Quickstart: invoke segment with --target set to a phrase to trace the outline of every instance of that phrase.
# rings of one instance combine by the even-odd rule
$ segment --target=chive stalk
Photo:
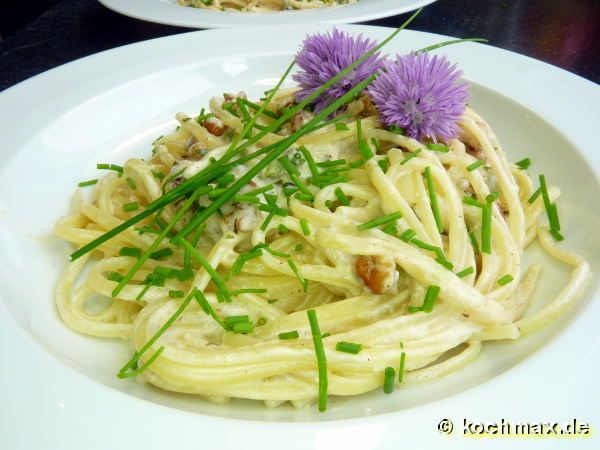
[[[319,404],[319,411],[324,412],[327,408],[328,373],[327,372],[327,362],[318,321],[317,315],[315,310],[311,309],[306,311],[307,313],[314,345],[315,351],[317,357],[319,388],[318,402]]]

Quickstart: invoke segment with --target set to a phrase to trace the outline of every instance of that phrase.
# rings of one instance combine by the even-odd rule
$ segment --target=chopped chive
[[[357,226],[358,231],[364,231],[368,229],[374,228],[378,226],[383,225],[396,220],[400,219],[402,216],[401,212],[397,211],[397,212],[392,213],[362,224]]]
[[[154,268],[153,272],[166,278],[175,278],[175,273],[178,270],[174,269],[168,267],[158,266]]]
[[[118,282],[120,282],[123,278],[123,276],[119,273],[115,271],[113,271],[109,273],[106,278],[111,281]]]
[[[256,326],[264,326],[267,322],[266,318],[262,317],[260,318],[259,318],[256,324]]]
[[[320,174],[317,166],[310,152],[305,146],[300,146],[299,150],[302,154],[302,155],[307,162],[310,171],[313,178],[318,178]]]
[[[409,162],[412,158],[416,157],[422,150],[422,148],[419,148],[413,152],[409,153],[406,157],[404,157],[400,164],[403,165],[404,165]]]
[[[540,187],[529,197],[528,201],[530,204],[534,203],[537,198],[542,194],[542,188]]]
[[[312,194],[310,191],[299,178],[297,175],[293,174],[290,177],[292,181],[302,193],[312,196]]]
[[[135,227],[134,229],[140,234],[148,233],[153,234],[158,234],[161,232],[160,231],[147,226],[142,226],[144,227]]]
[[[151,170],[151,172],[156,179],[162,180],[166,176],[164,173],[157,170]]]
[[[343,167],[335,167],[326,169],[322,174],[322,175],[327,176],[325,175],[333,176],[340,173],[344,173],[349,172],[350,168],[345,166]]]
[[[210,200],[215,200],[227,191],[227,188],[216,188],[207,193]]]
[[[217,183],[219,187],[224,187],[226,186],[235,180],[235,176],[233,174],[229,173],[222,176],[217,179]]]
[[[147,369],[158,357],[164,351],[165,347],[161,346],[142,366],[136,369],[129,372],[118,373],[117,376],[122,379],[136,377]]]
[[[271,299],[267,300],[267,302],[268,304],[272,304],[278,301],[278,299]]]
[[[97,184],[98,180],[99,179],[93,179],[91,180],[80,182],[78,184],[79,187],[84,187],[93,185]]]
[[[539,175],[540,186],[545,209],[547,214],[549,224],[551,233],[556,240],[560,241],[565,238],[560,234],[560,223],[557,208],[555,203],[551,203],[548,192],[545,177],[544,175]]]
[[[254,328],[252,323],[250,322],[241,322],[239,323],[235,323],[232,328],[232,331],[237,334],[245,334],[250,333],[252,332]]]
[[[351,162],[348,164],[350,168],[355,169],[363,165],[365,161],[363,160],[365,159],[358,159],[358,160]]]
[[[333,167],[347,164],[347,161],[343,159],[339,159],[337,160],[333,160],[321,162],[318,162],[317,165],[319,167],[325,168],[329,167]]]
[[[184,296],[184,292],[180,290],[169,290],[169,297],[172,298],[183,298]]]
[[[264,197],[268,204],[272,206],[276,206],[277,198],[277,196],[275,195],[269,194],[265,194]]]
[[[428,287],[423,304],[423,311],[428,313],[432,311],[436,299],[440,291],[440,287],[438,286],[432,285]]]
[[[385,159],[378,160],[378,164],[384,173],[387,173],[388,170],[390,165],[390,160],[387,158],[383,158]]]
[[[174,274],[176,279],[183,282],[194,277],[194,274],[191,268],[187,267],[182,268],[184,269],[177,270]]]
[[[322,339],[324,339],[332,335],[330,334],[332,333],[327,332],[325,334],[324,332],[321,336]]]
[[[487,204],[482,209],[482,214],[481,237],[481,249],[483,253],[491,254],[491,242],[492,220],[492,210],[491,205]]]
[[[115,172],[123,173],[123,167],[115,164],[97,164],[97,169],[108,170],[117,171]]]
[[[271,210],[265,219],[262,223],[260,227],[260,228],[262,231],[266,231],[275,214],[274,210]]]
[[[492,203],[498,199],[499,198],[499,194],[496,192],[492,192],[486,196],[486,202],[488,203]]]
[[[151,253],[149,257],[150,259],[157,260],[173,255],[173,250],[170,248],[164,248],[159,250],[158,250]]]
[[[509,283],[515,279],[509,274],[507,274],[499,279],[497,282],[500,286],[503,286]]]
[[[140,358],[160,337],[177,319],[183,312],[193,298],[195,293],[198,292],[196,288],[194,288],[185,300],[182,302],[180,306],[173,314],[163,325],[146,343],[139,351],[135,352],[134,356],[121,368],[118,374],[119,379],[138,375],[140,373],[148,367],[160,353],[162,350],[157,351],[138,371],[128,373],[129,370],[135,367]]]
[[[273,184],[269,184],[260,188],[245,192],[243,195],[251,196],[255,196],[269,191],[273,189],[274,185]]]
[[[416,235],[416,233],[415,231],[411,229],[407,229],[400,235],[400,239],[407,243],[411,241]]]
[[[457,277],[462,278],[463,278],[473,273],[474,273],[474,267],[471,266],[471,267],[466,268],[456,274]]]
[[[377,139],[374,137],[372,137],[371,140],[371,142],[375,148],[375,152],[378,153],[381,151],[381,146]]]
[[[384,371],[384,381],[383,390],[385,394],[390,394],[394,391],[395,385],[395,380],[396,374],[395,370],[391,367],[386,367]]]
[[[427,188],[429,195],[431,208],[438,230],[440,234],[444,232],[444,228],[438,203],[437,196],[434,185],[430,166],[425,168],[424,174],[426,179]]]
[[[406,133],[406,129],[395,124],[393,124],[389,127],[389,131],[394,132],[392,133],[403,135]]]
[[[294,164],[293,165],[287,156],[282,156],[277,160],[282,167],[286,170],[290,176],[295,175],[299,177],[300,173]]]
[[[418,312],[424,312],[428,313],[432,311],[436,299],[440,291],[440,287],[438,286],[432,285],[428,287],[425,295],[423,303],[421,306],[409,306],[407,310],[411,313]]]
[[[198,227],[195,232],[190,238],[191,245],[196,248],[199,240],[203,233],[206,227],[206,222]],[[184,250],[184,265],[186,269],[190,270],[191,264],[191,255],[188,249],[186,247]],[[190,276],[193,277],[193,272]]]
[[[202,292],[194,288],[195,290],[194,297],[204,312],[209,315],[226,331],[229,329],[221,319],[216,313]]]
[[[480,208],[482,208],[485,206],[484,204],[477,201],[478,200],[474,198],[467,195],[468,196],[463,197],[462,202],[464,204]]]
[[[256,293],[254,294],[266,293],[268,292],[266,288],[243,288],[245,289],[240,289],[231,291],[229,292],[231,296],[235,296],[243,294],[247,294]]]
[[[258,204],[260,203],[260,199],[254,196],[248,195],[237,195],[233,197],[234,202],[253,204]]]
[[[395,223],[390,223],[381,230],[385,233],[390,235],[395,236],[397,235],[398,231],[397,227]]]
[[[119,255],[122,256],[128,256],[132,257],[137,258],[141,257],[142,253],[142,250],[138,248],[124,247],[122,247],[119,251]]]
[[[126,181],[130,188],[133,190],[137,189],[137,186],[135,182],[130,176],[126,177]]]
[[[405,363],[406,355],[405,351],[402,351],[400,356],[400,360],[398,374],[398,382],[401,383],[403,382],[403,378],[405,369]],[[403,348],[403,344],[401,342],[399,347]]]
[[[480,253],[480,250],[478,242],[474,232],[473,231],[469,231],[469,237],[471,241],[472,246],[476,253]]]
[[[264,249],[270,253],[274,256],[280,257],[283,258],[289,258],[291,254],[287,253],[278,251],[274,249],[267,244],[266,243],[262,243],[257,245],[253,248],[253,251],[256,250]]]
[[[548,212],[548,214],[550,221],[551,225],[551,229],[555,231],[560,231],[560,225],[557,207],[556,203],[552,203]]]
[[[325,179],[324,180],[322,176],[321,183],[320,183],[322,187],[339,183],[341,183],[349,181],[349,176],[346,174],[342,174],[336,177]]]
[[[212,279],[217,289],[217,295],[220,300],[230,303],[231,299],[222,278],[199,251],[189,243],[186,239],[182,239],[181,242],[188,250],[193,258],[205,269]]]
[[[287,262],[289,266],[302,285],[304,290],[302,291],[307,292],[308,286],[308,280],[302,277],[295,263],[290,259],[288,259]]]
[[[285,225],[281,224],[279,224],[278,227],[278,231],[283,234],[284,234],[290,231],[289,230]]]
[[[123,203],[122,210],[126,212],[130,212],[139,209],[139,203],[137,202],[132,202],[124,204]]]
[[[435,261],[447,269],[451,271],[453,270],[453,264],[449,261],[447,259],[438,257],[438,258],[435,259]]]
[[[429,143],[427,146],[428,149],[433,151],[440,152],[444,153],[449,152],[449,147],[443,144],[433,143]]]
[[[294,252],[299,252],[303,251],[304,248],[302,244],[296,244],[294,248]]]
[[[259,250],[255,250],[245,253],[241,253],[237,258],[227,275],[226,274],[225,280],[229,280],[232,275],[239,275],[242,269],[244,264],[252,259],[262,256],[262,250],[258,249]]]
[[[290,340],[297,339],[299,338],[299,334],[298,331],[291,331],[287,332],[279,333],[278,337],[279,337],[280,340]]]
[[[530,158],[525,158],[515,163],[521,170],[525,170],[528,169],[531,164],[531,162]]]
[[[335,127],[336,131],[348,131],[349,129],[349,127],[344,123],[335,123]]]
[[[248,315],[237,315],[235,316],[229,316],[225,318],[224,323],[230,328],[231,328],[237,323],[245,323],[250,321],[250,319]]]
[[[353,343],[349,342],[341,341],[336,343],[336,345],[335,349],[340,352],[343,352],[353,354],[358,354],[362,349],[362,344]]]
[[[364,161],[367,161],[375,156],[367,141],[362,138],[362,128],[361,121],[360,119],[356,121],[357,131],[358,149]]]
[[[300,219],[300,224],[302,231],[305,236],[309,236],[311,233],[308,222],[305,218],[301,218],[303,219]]]
[[[261,111],[260,110],[261,106],[253,102],[243,98],[239,99],[247,106],[256,111],[258,111],[262,114],[266,116],[270,117],[274,119],[278,119],[279,118],[277,114],[265,109]]]
[[[475,162],[469,165],[468,165],[466,169],[470,172],[475,170],[484,164],[484,162],[483,160],[479,160]]]
[[[295,198],[302,201],[313,202],[314,200],[314,196],[301,193],[297,193],[294,195],[294,199]]]
[[[324,412],[327,408],[328,375],[327,370],[327,363],[326,356],[323,344],[316,311],[312,309],[307,310],[307,314],[311,330],[317,361],[318,370],[319,390],[318,403],[320,412]]]

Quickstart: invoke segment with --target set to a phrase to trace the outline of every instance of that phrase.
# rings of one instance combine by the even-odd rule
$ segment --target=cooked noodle
[[[342,159],[352,162],[360,158],[357,148],[357,118],[361,117],[362,133],[369,142],[373,137],[381,146],[376,156],[348,172],[349,179],[317,189],[312,185],[313,204],[283,194],[288,174],[274,161],[244,190],[248,191],[273,183],[279,207],[289,210],[286,216],[275,215],[263,231],[260,226],[269,215],[252,204],[229,202],[209,219],[196,247],[224,279],[241,253],[266,242],[271,250],[245,262],[240,272],[227,280],[227,290],[263,289],[267,292],[234,294],[232,303],[219,301],[210,274],[192,259],[193,279],[167,278],[163,287],[142,284],[157,266],[182,270],[186,256],[183,248],[163,242],[173,253],[159,260],[149,259],[103,312],[91,314],[85,306],[99,296],[110,298],[117,283],[106,278],[114,272],[123,276],[137,259],[118,255],[121,247],[148,249],[156,234],[133,227],[99,246],[92,254],[68,264],[58,284],[56,299],[61,318],[74,330],[93,336],[123,338],[137,352],[182,304],[182,299],[169,297],[169,291],[190,292],[193,287],[204,293],[218,317],[248,315],[255,329],[246,335],[227,332],[193,300],[139,361],[143,363],[163,345],[165,349],[141,375],[150,383],[167,390],[201,395],[218,402],[234,397],[262,400],[271,407],[287,400],[300,407],[317,399],[317,366],[306,309],[311,308],[317,312],[324,343],[329,374],[329,394],[344,396],[360,394],[382,386],[385,367],[397,367],[401,352],[406,352],[404,384],[428,381],[458,371],[476,359],[485,340],[517,339],[552,322],[579,297],[590,275],[585,259],[557,247],[538,217],[544,211],[541,197],[531,204],[527,201],[535,189],[528,173],[509,162],[490,126],[470,108],[462,117],[460,138],[449,141],[447,153],[429,151],[423,142],[384,129],[361,98],[347,107],[353,116],[345,118],[346,130],[331,124],[302,137],[287,154],[292,161],[299,146],[306,145],[317,163]],[[89,199],[77,198],[70,214],[56,222],[56,234],[79,248],[136,213],[123,211],[123,205],[136,201],[143,207],[181,180],[191,176],[214,157],[218,159],[243,127],[241,120],[223,107],[223,99],[212,98],[209,109],[228,131],[219,136],[184,114],[177,114],[180,128],[156,141],[153,156],[149,160],[131,159],[124,166],[124,174],[111,173],[102,178]],[[549,256],[571,267],[571,277],[562,291],[537,314],[525,318],[541,267],[521,268],[523,250],[537,238]],[[469,236],[481,237],[482,209],[462,202],[465,195],[481,201],[494,191],[500,196],[492,205],[491,254],[476,251]],[[400,211],[395,235],[376,227],[359,232],[357,225]],[[409,313],[408,306],[419,307],[429,285],[441,287],[433,311]],[[424,174],[427,167],[432,175],[443,225],[443,234],[437,227]],[[214,2],[212,8],[252,5],[252,9],[284,7],[286,2]],[[301,117],[295,117],[279,134],[269,133],[249,152],[282,139]],[[274,112],[291,103],[292,90],[279,91],[268,108]],[[452,270],[436,261],[436,253],[413,244],[419,241],[441,248]],[[339,341],[360,343],[363,349],[356,355],[335,350]],[[289,253],[301,277],[308,282],[307,293],[289,263],[277,252]],[[162,217],[166,223],[174,217],[181,203],[165,207]],[[280,333],[298,330],[298,340],[279,340]],[[398,236],[410,228],[418,241],[406,242]],[[174,174],[183,173],[166,184],[155,174]],[[303,178],[311,175],[306,162],[297,166]],[[340,187],[350,204],[341,204],[335,190]],[[487,168],[466,170],[481,158]],[[473,266],[474,272],[460,279],[456,273]],[[248,169],[242,164],[231,171],[236,177]],[[514,279],[501,287],[497,281],[508,274]],[[552,201],[560,194],[557,187],[548,188]],[[153,227],[151,216],[138,226]],[[257,123],[267,125],[271,119],[264,115]],[[378,162],[388,158],[387,172]],[[204,7],[201,1],[179,1]],[[188,212],[177,230],[191,219]],[[358,266],[368,264],[366,274]],[[142,301],[135,300],[146,289]],[[404,159],[421,149],[411,160]]]

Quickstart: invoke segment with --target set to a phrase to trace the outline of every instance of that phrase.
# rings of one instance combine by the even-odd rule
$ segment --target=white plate
[[[124,343],[87,338],[69,330],[58,319],[53,302],[53,287],[69,251],[65,244],[50,238],[54,220],[67,211],[69,198],[77,182],[97,176],[96,162],[122,162],[132,155],[148,155],[150,141],[174,125],[173,114],[178,111],[195,112],[214,94],[245,89],[252,98],[274,85],[307,32],[324,31],[325,25],[244,30],[217,30],[184,34],[115,49],[65,65],[24,82],[0,94],[0,296],[0,400],[0,448],[108,449],[135,445],[140,448],[349,449],[399,448],[410,442],[426,447],[463,448],[480,445],[481,440],[462,438],[462,420],[561,421],[574,418],[600,425],[598,375],[600,371],[598,275],[593,280],[578,307],[555,325],[536,336],[516,342],[488,344],[477,362],[456,376],[413,389],[401,389],[389,396],[376,392],[347,401],[333,400],[331,410],[321,415],[313,407],[299,412],[287,407],[268,411],[259,403],[235,401],[228,406],[214,406],[196,398],[165,393],[134,381],[120,381],[113,375],[129,354]],[[473,84],[472,105],[489,120],[513,161],[530,155],[534,172],[542,171],[564,190],[559,202],[567,246],[587,256],[596,275],[600,268],[599,140],[600,90],[592,83],[549,65],[492,47],[469,43],[445,48],[443,52],[459,65]],[[387,53],[405,52],[445,40],[440,36],[406,30],[386,48]],[[546,265],[538,297],[547,303],[567,274],[556,264]],[[381,40],[389,29],[359,26],[340,27]],[[456,430],[450,438],[437,432],[437,423],[445,417],[454,420]],[[503,448],[505,440],[486,440],[486,446]],[[579,448],[593,445],[595,438],[578,441]],[[521,440],[513,445],[530,445],[532,440]]]
[[[354,23],[387,17],[411,11],[434,2],[436,0],[361,0],[356,3],[338,6],[304,10],[292,10],[258,13],[254,13],[231,11],[219,11],[179,6],[176,0],[98,0],[105,6],[117,12],[135,18],[164,24],[194,28],[213,28],[255,26],[276,25],[289,25],[313,23]]]

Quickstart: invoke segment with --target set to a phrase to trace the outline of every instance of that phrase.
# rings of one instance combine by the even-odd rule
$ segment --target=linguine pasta
[[[528,172],[508,160],[490,126],[473,110],[467,109],[460,122],[460,136],[439,147],[384,128],[366,96],[349,103],[345,114],[307,133],[283,154],[292,167],[275,160],[190,236],[185,246],[169,241],[233,179],[238,179],[261,158],[234,166],[203,194],[165,206],[158,219],[152,215],[97,247],[95,251],[67,264],[56,290],[58,313],[69,327],[90,336],[124,339],[139,357],[133,367],[144,380],[166,390],[200,395],[220,403],[235,397],[260,400],[270,407],[290,400],[298,408],[317,399],[320,378],[307,309],[316,311],[326,358],[327,394],[343,396],[357,395],[383,386],[385,367],[401,368],[402,384],[426,382],[460,370],[476,359],[485,341],[517,338],[536,331],[556,319],[581,295],[590,274],[586,260],[557,246],[540,219],[545,204],[541,195],[529,201],[535,189]],[[222,157],[245,129],[237,99],[247,100],[242,94],[210,100],[210,113],[193,118],[177,113],[178,129],[156,141],[150,159],[133,159],[101,179],[88,199],[77,193],[70,214],[56,222],[55,234],[79,248],[131,217],[140,209]],[[525,317],[542,267],[522,267],[523,252],[537,239],[548,255],[571,267],[570,280],[543,309]],[[90,304],[100,297],[109,298],[130,268],[138,261],[136,252],[148,250],[158,234],[181,212],[180,222],[104,310],[90,312]],[[247,148],[245,155],[285,139],[313,116],[302,110],[278,129]],[[266,127],[293,101],[293,90],[279,90],[256,123]],[[330,177],[320,186],[291,182],[314,178],[315,167]],[[374,157],[361,162],[360,141],[367,141],[376,149]],[[357,354],[336,349],[339,342],[360,344]],[[559,187],[548,187],[550,202],[559,197]],[[268,3],[253,1],[252,8]]]

